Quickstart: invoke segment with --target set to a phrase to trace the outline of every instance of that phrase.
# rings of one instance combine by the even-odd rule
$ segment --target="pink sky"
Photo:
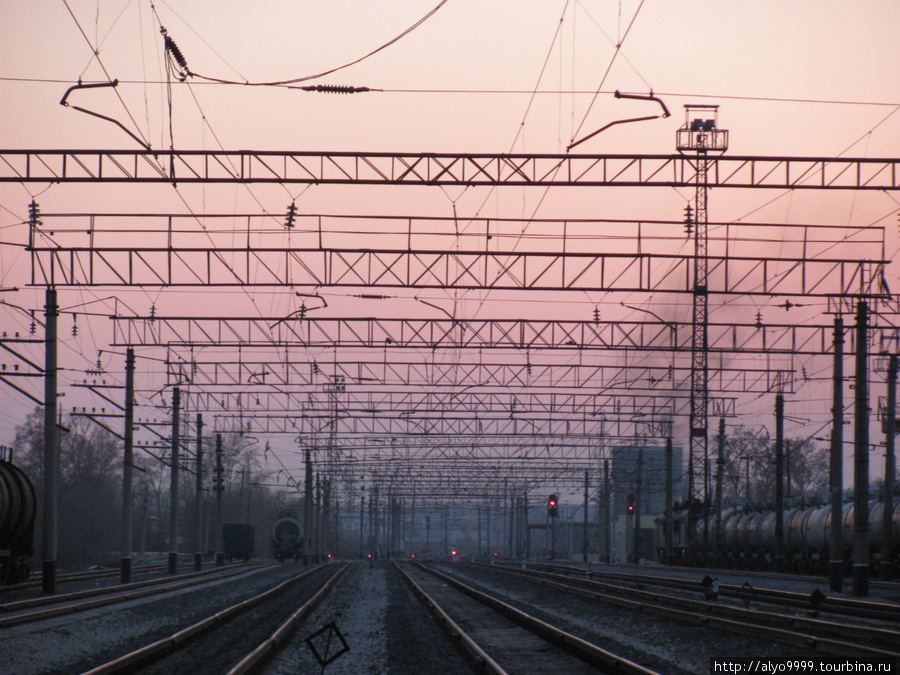
[[[176,149],[554,153],[612,120],[658,113],[656,104],[614,99],[612,92],[654,93],[664,100],[673,117],[614,127],[577,148],[582,153],[671,154],[686,102],[720,104],[720,125],[731,132],[730,155],[900,157],[900,47],[896,39],[900,8],[897,2],[718,1],[574,2],[542,0],[450,0],[419,28],[371,58],[313,83],[364,86],[385,91],[333,96],[279,88],[209,84],[196,77],[172,84],[172,130]],[[110,88],[73,92],[70,102],[116,119],[160,150],[170,146],[160,21],[181,49],[192,72],[215,78],[257,82],[299,78],[351,62],[397,36],[436,6],[437,0],[373,2],[156,2],[156,17],[147,2],[5,1],[0,8],[0,149],[138,148],[117,126],[58,104],[69,85],[108,79],[88,44],[99,45],[99,58],[126,107]],[[257,186],[183,187],[1,183],[0,194],[0,288],[20,287],[0,298],[28,310],[43,307],[43,290],[26,288],[30,264],[21,247],[27,236],[27,205],[34,196],[45,213],[98,212],[269,212],[276,224],[294,198],[300,212],[453,216],[523,217],[680,218],[692,190],[531,189]],[[885,227],[889,258],[898,253],[897,194],[712,190],[710,219]],[[623,309],[619,303],[638,304],[668,318],[689,319],[688,298],[580,294],[576,296],[432,292],[420,296],[468,318],[510,315],[589,319],[594,306],[603,305],[604,317],[642,319],[646,314]],[[71,318],[61,319],[62,360],[72,371],[62,379],[63,407],[98,404],[67,387],[108,345],[108,320],[80,317],[78,337],[71,336]],[[141,314],[152,305],[175,315],[199,311],[188,294],[153,290],[62,290],[60,306],[110,311],[112,294]],[[332,315],[444,316],[409,299],[414,293],[375,305],[333,288],[327,295]],[[732,299],[727,307],[711,307],[714,321],[763,313],[773,321],[830,321],[816,304],[788,316],[772,301]],[[297,309],[290,289],[253,294],[215,294],[216,304],[278,317]],[[788,404],[797,421],[788,430],[800,437],[827,421],[829,402],[821,387],[806,386]],[[0,443],[9,444],[32,404],[10,388],[0,387]],[[771,425],[771,396],[743,401],[736,423]],[[27,330],[28,318],[12,309],[3,317],[6,330]],[[817,377],[831,376],[827,359],[801,364]],[[105,360],[113,378],[121,378],[121,357]],[[900,290],[900,273],[887,269],[890,288]]]

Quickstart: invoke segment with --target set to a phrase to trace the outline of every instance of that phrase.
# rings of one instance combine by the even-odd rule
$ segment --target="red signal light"
[[[451,553],[451,555],[457,555],[457,551],[456,550],[452,550]]]
[[[413,552],[411,555],[412,558],[415,558],[416,556],[415,552],[414,554]]]

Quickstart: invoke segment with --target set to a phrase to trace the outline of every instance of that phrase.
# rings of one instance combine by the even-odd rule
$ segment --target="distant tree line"
[[[775,440],[764,427],[755,428],[736,426],[727,433],[724,449],[723,496],[743,504],[748,498],[751,505],[770,506],[774,504],[776,476],[775,465]],[[809,438],[786,438],[784,444],[784,467],[782,482],[786,503],[810,503],[825,502],[829,499],[829,448]],[[712,463],[711,470],[715,472],[714,462],[717,455],[716,437],[710,437],[709,454]]]
[[[58,436],[60,462],[58,516],[58,564],[61,569],[79,569],[91,565],[116,565],[121,554],[122,492],[122,469],[124,458],[122,443],[116,436],[82,416],[68,415],[60,419]],[[250,522],[256,529],[258,557],[267,555],[269,531],[281,508],[299,498],[279,490],[263,465],[262,453],[254,439],[237,434],[223,435],[223,473],[222,518],[224,522]],[[137,558],[146,553],[169,551],[169,497],[170,475],[168,451],[146,451],[136,446],[133,477],[133,555]],[[40,561],[42,555],[44,420],[42,408],[36,408],[16,431],[13,460],[33,479],[38,495],[38,511],[35,534],[35,558]],[[180,463],[183,473],[179,482],[179,552],[194,553],[198,545],[194,446],[182,450]],[[204,539],[200,546],[203,553],[216,551],[218,532],[216,494],[213,488],[216,440],[214,436],[204,438],[202,516],[205,520]]]

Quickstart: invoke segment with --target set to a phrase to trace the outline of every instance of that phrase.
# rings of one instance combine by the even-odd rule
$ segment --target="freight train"
[[[8,461],[0,459],[0,583],[13,584],[29,579],[30,571],[30,564],[33,551],[33,535],[37,500],[34,485],[28,476],[20,469]]]
[[[767,570],[773,568],[775,541],[775,511],[729,508],[722,511],[722,536],[718,564],[726,568]],[[826,573],[830,559],[831,505],[787,508],[783,510],[785,571],[801,573]],[[672,564],[707,564],[713,562],[712,556],[705,557],[695,552],[703,551],[704,532],[706,528],[711,543],[714,531],[714,515],[705,521],[700,504],[694,504],[692,508],[678,508],[673,511],[673,531]],[[884,505],[882,501],[870,500],[868,507],[870,561],[874,564],[882,558]],[[854,535],[854,503],[848,502],[843,505],[841,517],[843,550],[840,557],[849,569]],[[900,550],[900,499],[895,498],[891,517],[893,529],[892,560],[897,561]],[[659,561],[665,561],[665,513],[656,518]],[[899,573],[895,562],[894,576]]]
[[[253,525],[248,523],[226,523],[222,525],[222,533],[223,549],[225,558],[229,560],[238,559],[249,561],[255,555],[255,534]]]
[[[298,560],[303,553],[303,529],[294,512],[290,508],[282,511],[272,530],[272,552],[274,557],[281,561],[290,558]]]

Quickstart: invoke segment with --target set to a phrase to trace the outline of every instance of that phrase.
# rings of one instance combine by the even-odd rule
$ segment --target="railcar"
[[[297,560],[303,555],[303,529],[294,512],[289,509],[284,509],[272,528],[272,552],[274,557],[281,561],[290,558]]]
[[[31,480],[22,470],[6,460],[0,460],[0,583],[13,584],[29,579],[30,573],[30,565],[33,552],[33,535],[37,500],[34,486]]]
[[[774,567],[775,529],[776,512],[772,510],[746,510],[731,508],[722,511],[722,533],[718,564],[727,568],[768,570]],[[826,573],[831,559],[830,538],[832,522],[831,505],[788,507],[783,512],[785,571],[800,573]],[[714,516],[704,518],[698,504],[689,508],[681,507],[673,511],[673,529],[672,564],[706,565],[714,562],[712,555],[703,555],[705,541],[710,542],[708,549],[713,550]],[[879,500],[870,500],[868,508],[870,562],[874,565],[879,562],[885,552],[883,538],[884,503]],[[839,517],[843,546],[840,556],[849,570],[851,565],[854,530],[855,506],[853,502],[845,502]],[[893,530],[892,559],[896,561],[900,555],[900,499],[896,499],[890,516]],[[665,536],[666,514],[660,514],[656,519],[660,561],[666,561]],[[895,565],[894,576],[900,572]]]
[[[253,525],[248,523],[226,523],[222,525],[222,538],[225,557],[230,560],[237,559],[248,561],[255,555],[255,533]]]

